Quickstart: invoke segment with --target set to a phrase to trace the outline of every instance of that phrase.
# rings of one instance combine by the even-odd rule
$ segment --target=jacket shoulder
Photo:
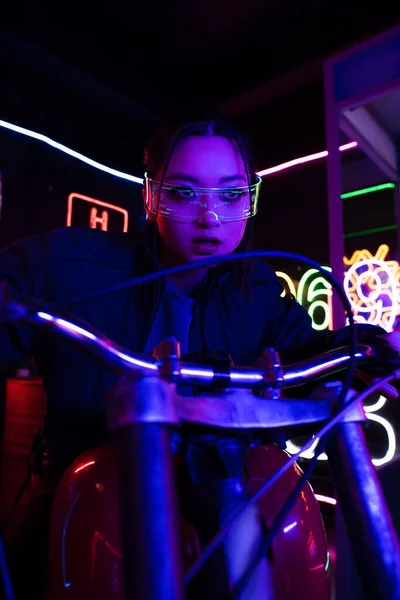
[[[138,234],[116,233],[102,231],[97,229],[70,227],[64,227],[47,234],[32,236],[18,240],[9,246],[0,253],[0,272],[6,275],[15,275],[22,271],[29,271],[59,262],[87,262],[110,265],[122,268],[130,268],[143,245],[142,235]]]

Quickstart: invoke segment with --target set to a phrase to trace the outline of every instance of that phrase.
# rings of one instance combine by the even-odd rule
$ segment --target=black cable
[[[276,257],[290,259],[305,263],[321,272],[339,295],[347,313],[351,315],[351,306],[341,286],[332,275],[332,274],[315,261],[311,259],[299,254],[280,251],[253,251],[249,252],[235,253],[223,256],[217,255],[155,272],[146,274],[114,285],[61,301],[41,305],[41,310],[53,310],[73,304],[76,304],[140,285],[165,277],[203,267],[209,267],[213,265],[245,260],[261,258],[272,258]]]
[[[122,282],[118,284],[59,302],[50,303],[42,306],[39,310],[44,311],[52,311],[64,306],[79,303],[143,284],[178,273],[189,271],[195,268],[210,266],[216,263],[225,263],[260,258],[264,258],[279,257],[303,262],[316,269],[324,275],[333,288],[338,294],[343,305],[349,321],[351,354],[349,367],[342,400],[343,402],[351,383],[353,376],[355,363],[356,343],[357,343],[354,319],[349,301],[342,287],[332,275],[332,274],[315,261],[301,255],[294,253],[279,251],[251,251],[253,252],[235,253],[225,256],[215,256],[151,273]]]
[[[241,260],[246,260],[258,258],[264,258],[279,257],[303,262],[316,269],[323,274],[333,288],[338,294],[349,320],[350,340],[350,359],[345,382],[337,407],[340,409],[344,403],[352,382],[354,373],[357,337],[354,319],[349,301],[342,287],[333,276],[330,272],[323,268],[320,264],[313,260],[298,254],[294,253],[279,251],[251,251],[253,252],[235,253],[225,256],[215,256],[190,263],[176,266],[171,268],[151,273],[105,288],[61,302],[51,303],[41,308],[42,311],[51,311],[67,304],[74,304],[140,285],[171,275],[187,271],[204,266],[210,266],[218,262],[219,264]]]
[[[279,251],[251,251],[253,252],[235,253],[225,256],[215,256],[151,273],[122,282],[118,284],[59,302],[52,303],[42,306],[40,310],[45,311],[51,311],[57,309],[66,305],[75,304],[143,284],[178,273],[189,271],[195,268],[210,266],[216,263],[220,264],[242,260],[277,257],[295,260],[305,263],[321,272],[338,294],[344,307],[346,313],[349,320],[350,340],[350,360],[342,396],[339,402],[339,407],[343,404],[353,378],[355,363],[356,346],[357,342],[355,325],[350,303],[342,287],[332,275],[332,274],[315,261],[301,255],[294,253]]]
[[[303,262],[316,269],[323,274],[333,288],[338,294],[344,307],[346,313],[349,320],[350,340],[350,359],[345,384],[343,390],[342,396],[339,401],[338,406],[342,405],[350,388],[354,373],[356,348],[357,340],[354,319],[349,301],[342,287],[332,275],[332,274],[315,261],[301,255],[294,253],[279,251],[251,251],[253,252],[235,253],[224,256],[215,256],[151,273],[82,295],[59,302],[51,303],[43,306],[38,310],[45,311],[51,311],[57,309],[66,305],[75,304],[126,289],[154,281],[161,278],[178,273],[189,271],[195,268],[210,266],[216,263],[225,263],[260,258],[264,258],[279,257]]]
[[[333,276],[332,274],[315,261],[299,254],[280,251],[251,251],[253,252],[235,253],[225,256],[215,256],[151,273],[111,286],[73,298],[59,302],[51,303],[42,307],[41,311],[49,311],[54,310],[66,305],[75,304],[129,288],[144,284],[171,275],[191,270],[195,268],[210,266],[218,262],[218,264],[260,258],[264,258],[279,257],[303,262],[316,269],[323,274],[333,288],[338,294],[347,315],[349,321],[350,339],[350,359],[346,378],[341,397],[338,402],[338,410],[342,407],[348,392],[350,388],[354,373],[357,338],[354,319],[349,301],[342,287]]]

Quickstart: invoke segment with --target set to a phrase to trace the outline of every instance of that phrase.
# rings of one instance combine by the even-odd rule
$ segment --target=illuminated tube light
[[[314,451],[319,441],[319,438],[316,438],[313,444],[306,450],[301,454],[301,458],[308,459],[312,459],[314,456]],[[291,440],[286,440],[286,451],[293,455],[298,453],[301,447],[297,445]],[[328,460],[328,456],[324,452],[319,455],[317,460],[324,461]]]
[[[66,223],[68,227],[72,225],[72,216],[74,203],[74,199],[83,201],[93,205],[99,206],[105,209],[107,218],[104,224],[104,213],[101,218],[97,217],[97,212],[93,206],[91,210],[90,227],[95,228],[100,221],[103,230],[108,230],[108,210],[115,211],[123,216],[123,232],[128,232],[129,214],[127,210],[110,203],[104,202],[91,197],[76,193],[71,193],[68,197],[67,219]]]
[[[364,406],[364,410],[368,419],[376,422],[382,425],[386,432],[388,439],[388,447],[385,455],[380,458],[374,458],[372,462],[376,466],[380,466],[392,460],[396,451],[396,439],[394,429],[388,421],[379,415],[375,414],[377,412],[386,404],[387,399],[380,395],[378,399],[374,404]]]
[[[393,189],[397,186],[393,183],[386,183],[374,186],[365,188],[342,194],[341,197],[343,199],[353,198],[354,197],[388,189]]]
[[[107,166],[93,160],[44,135],[2,120],[0,120],[0,127],[7,129],[38,140],[91,166],[111,175],[130,181],[134,183],[143,184],[143,179],[120,171]],[[261,171],[256,174],[262,177],[285,170],[295,166],[324,158],[328,155],[327,150],[298,158]],[[339,151],[345,151],[358,147],[357,142],[350,142],[339,147]]]
[[[71,149],[66,146],[55,141],[47,136],[13,124],[0,120],[0,127],[2,127],[32,138],[36,139],[60,151],[97,169],[114,176],[136,183],[141,184],[143,183],[143,179],[120,171],[107,166],[95,161],[76,151]]]
[[[354,252],[350,259],[344,258],[345,265],[349,267],[345,275],[343,287],[358,322],[367,322],[375,325],[379,325],[388,331],[392,329],[397,316],[400,312],[399,294],[400,290],[400,266],[398,262],[385,260],[390,249],[386,244],[382,244],[374,256],[366,249]],[[368,295],[364,293],[363,287],[368,287]]]
[[[376,457],[372,459],[372,463],[376,466],[381,466],[391,461],[395,455],[396,447],[396,442],[395,433],[393,428],[391,424],[385,419],[379,415],[373,414],[366,414],[367,418],[372,421],[374,421],[382,425],[386,432],[388,439],[388,446],[386,451],[384,455],[380,458]]]
[[[351,238],[364,236],[374,234],[390,231],[396,230],[397,229],[397,225],[391,225],[387,226],[383,226],[381,227],[364,230],[360,230],[355,232],[344,234],[344,239],[348,239]]]
[[[263,170],[256,173],[261,177],[262,177],[286,170],[287,169],[303,164],[314,161],[319,160],[328,156],[328,151],[326,150],[320,152],[298,158]],[[356,148],[359,145],[355,141],[343,145],[339,147],[339,151],[345,151]]]
[[[314,329],[319,330],[323,330],[328,327],[331,328],[332,313],[331,304],[332,290],[330,285],[325,278],[320,275],[320,272],[315,269],[309,269],[302,277],[299,283],[297,294],[297,300],[301,305],[305,307],[309,304],[308,308],[308,312],[313,322]],[[317,308],[324,309],[324,321],[318,325],[314,319],[314,313]],[[329,272],[333,271],[329,266],[322,267]],[[326,299],[321,300],[320,296]],[[304,293],[307,288],[307,294]]]
[[[387,435],[388,441],[387,449],[382,457],[372,457],[372,463],[376,466],[381,466],[391,461],[395,455],[396,447],[396,441],[394,429],[390,423],[380,415],[374,414],[384,406],[386,399],[381,396],[375,404],[368,406],[364,406],[365,413],[368,420],[378,423],[383,427]],[[309,459],[314,458],[314,451],[320,438],[316,438],[312,446],[301,455],[302,458]],[[300,449],[293,441],[289,440],[286,443],[286,450],[292,455],[297,453]],[[325,453],[321,453],[318,459],[325,461],[329,459]]]
[[[354,313],[355,320],[381,326],[389,332],[393,327],[396,319],[400,314],[400,264],[394,260],[386,260],[390,248],[385,244],[381,244],[374,256],[368,249],[356,250],[350,258],[344,257],[345,275],[343,287]],[[282,281],[285,290],[290,292],[302,307],[306,309],[312,320],[313,328],[319,330],[332,329],[331,317],[332,313],[331,302],[332,293],[331,286],[317,270],[309,269],[302,276],[298,282],[294,280],[286,273],[279,271],[275,272]],[[317,309],[322,312],[323,322],[318,324],[315,320],[315,313]],[[330,267],[322,267],[329,271]]]
[[[396,184],[388,182],[390,183],[386,183],[374,186],[360,189],[350,192],[342,194],[341,197],[343,199],[347,199],[356,197],[380,191],[388,189],[396,189]],[[397,225],[389,225],[387,226],[383,226],[344,234],[344,239],[346,239],[385,232],[395,230],[397,229]]]
[[[302,276],[298,283],[297,290],[295,283],[288,274],[280,271],[276,271],[276,275],[284,281],[288,290],[307,311],[312,320],[314,329],[319,330],[332,329],[332,310],[331,303],[332,291],[329,282],[319,274],[321,273],[315,269],[308,269]],[[314,319],[315,310],[319,308],[324,311],[324,319],[322,323],[316,323]],[[324,266],[323,269],[331,271],[330,267]],[[285,286],[281,296],[286,294]]]
[[[280,271],[276,271],[277,276],[285,281],[289,289],[289,291],[295,298],[296,296],[296,290],[295,285],[293,281],[289,275],[285,273]],[[285,288],[281,294],[282,298],[286,293]]]

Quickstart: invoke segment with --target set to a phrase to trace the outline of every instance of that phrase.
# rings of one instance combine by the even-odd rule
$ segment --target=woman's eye
[[[196,198],[196,194],[195,194],[194,190],[193,190],[189,188],[171,188],[168,193],[172,194],[175,198],[187,199],[191,199]]]
[[[228,191],[224,192],[222,197],[226,200],[232,201],[237,200],[238,200],[243,196],[244,192],[241,190],[226,190]]]

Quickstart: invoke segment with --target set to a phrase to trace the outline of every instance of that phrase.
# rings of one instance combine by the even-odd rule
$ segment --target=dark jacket
[[[36,236],[18,241],[0,253],[0,279],[9,282],[14,289],[46,301],[65,301],[66,309],[122,345],[137,352],[144,352],[163,287],[163,283],[132,288],[74,305],[68,305],[68,299],[130,279],[155,268],[141,236],[126,234],[115,234],[92,229],[64,228],[48,235]],[[229,269],[211,269],[199,299],[194,305],[192,325],[189,338],[189,351],[216,350],[229,352],[236,365],[252,365],[265,346],[273,346],[278,349],[284,362],[293,361],[343,343],[347,337],[347,332],[316,332],[306,311],[290,296],[281,298],[282,286],[272,269],[260,262],[251,277],[251,294],[249,300],[237,286]],[[43,430],[52,458],[65,465],[87,448],[100,441],[105,433],[104,404],[105,393],[118,380],[118,375],[63,339],[26,325],[1,325],[0,330],[0,361],[4,363],[18,363],[25,357],[32,356],[43,379],[47,398],[47,410]]]

